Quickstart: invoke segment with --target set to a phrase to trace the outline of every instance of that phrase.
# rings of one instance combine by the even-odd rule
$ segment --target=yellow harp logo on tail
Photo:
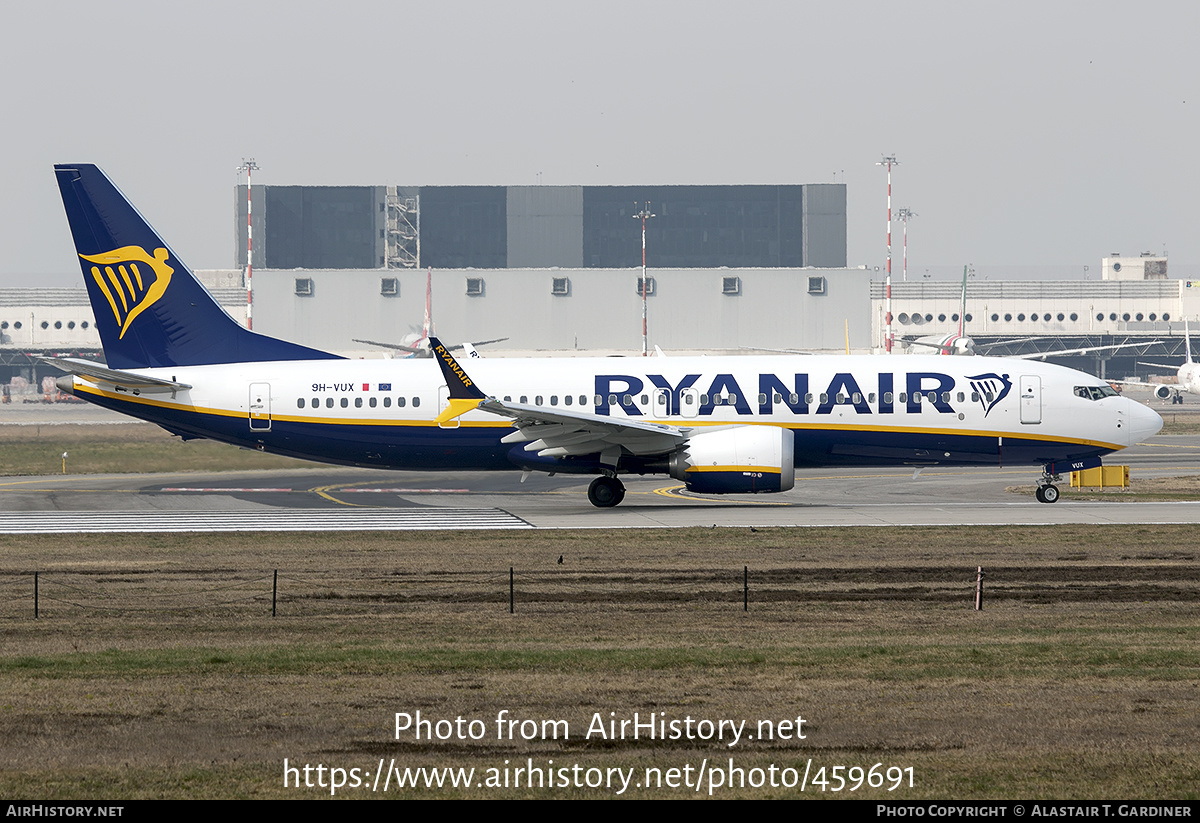
[[[120,330],[118,340],[122,338],[135,318],[164,294],[174,270],[167,263],[168,253],[165,248],[157,248],[151,256],[143,247],[127,246],[96,255],[79,255],[82,259],[93,263],[90,272],[98,287],[108,301]]]

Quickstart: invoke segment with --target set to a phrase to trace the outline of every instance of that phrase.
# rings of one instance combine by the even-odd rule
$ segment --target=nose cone
[[[1129,400],[1130,408],[1128,412],[1130,445],[1138,443],[1158,433],[1163,425],[1163,420],[1159,414],[1145,405]]]

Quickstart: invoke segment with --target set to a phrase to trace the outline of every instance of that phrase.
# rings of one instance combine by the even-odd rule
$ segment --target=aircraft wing
[[[1156,391],[1160,388],[1175,391],[1186,391],[1185,385],[1178,382],[1165,383],[1149,382],[1137,380],[1106,380],[1106,382],[1113,384],[1127,386],[1135,386],[1143,388],[1148,388]]]
[[[43,358],[38,359],[70,374],[82,377],[90,381],[107,383],[121,389],[142,393],[173,392],[192,388],[191,385],[143,375],[132,372],[112,369],[93,362],[75,358]]]
[[[686,431],[678,427],[623,418],[616,419],[585,412],[575,412],[487,399],[476,405],[479,410],[510,418],[517,430],[501,439],[505,444],[526,443],[525,450],[537,452],[542,457],[559,457],[600,453],[616,448],[641,456],[669,453],[688,440]]]
[[[1049,357],[1087,353],[1097,351],[1112,350],[1130,347],[1154,345],[1163,341],[1146,341],[1144,342],[1082,348],[1040,352],[1018,355],[1008,355],[1013,359],[1029,359],[1044,360]]]
[[[388,349],[407,352],[411,354],[421,354],[427,351],[420,348],[407,346],[400,344],[353,338],[353,342],[362,343]]]
[[[903,341],[906,346],[921,346],[936,349],[939,351],[944,352],[952,347],[945,344],[941,344],[916,340],[910,340],[906,341]]]
[[[504,443],[528,443],[524,448],[546,458],[600,453],[602,463],[615,465],[623,450],[638,455],[668,454],[688,439],[688,430],[673,426],[624,418],[616,419],[591,413],[501,401],[484,395],[441,342],[431,336],[431,349],[447,383],[449,394],[447,407],[435,420],[444,423],[475,409],[512,419],[517,430],[502,439]]]
[[[356,342],[393,350],[406,352],[421,357],[430,357],[429,349],[424,347],[412,347],[401,344],[353,338],[353,342]],[[495,339],[476,341],[473,345],[479,346],[506,341],[508,337]],[[449,351],[460,350],[466,348],[463,344],[444,347]]]

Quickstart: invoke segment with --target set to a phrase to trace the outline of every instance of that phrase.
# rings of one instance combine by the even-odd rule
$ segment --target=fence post
[[[34,577],[34,604],[35,620],[39,618],[39,573],[35,570]]]
[[[276,617],[277,603],[277,587],[278,571],[276,568],[273,573],[272,604],[272,617]]]
[[[744,567],[743,596],[743,601],[744,611],[748,613],[748,565]]]
[[[974,610],[978,611],[982,611],[983,581],[984,575],[982,571],[982,566],[977,566],[977,575]]]
[[[510,565],[510,592],[509,590],[510,598],[510,614],[514,614],[514,568]]]

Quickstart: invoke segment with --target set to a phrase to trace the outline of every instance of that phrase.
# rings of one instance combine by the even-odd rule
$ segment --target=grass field
[[[329,796],[329,790],[284,788],[283,761],[375,771],[381,758],[400,767],[437,766],[508,770],[509,788],[390,789],[388,797],[612,796],[607,788],[512,788],[517,765],[616,769],[696,769],[704,762],[748,770],[840,766],[912,768],[913,788],[865,788],[835,796],[913,798],[1195,798],[1200,792],[1200,572],[1193,526],[757,530],[725,529],[595,532],[0,537],[0,796],[70,798]],[[631,720],[634,713],[749,722],[805,719],[803,740],[609,740],[585,734],[594,716]],[[420,711],[427,720],[481,719],[487,732],[481,740],[416,741],[408,731],[396,739],[394,714]],[[569,739],[497,740],[495,720],[506,709],[510,718],[568,722]],[[798,789],[749,787],[716,790],[718,797],[799,797]],[[626,796],[695,797],[693,789],[632,787]],[[985,610],[970,609],[978,565],[986,572]],[[32,619],[32,569],[41,570],[42,619]],[[280,569],[279,617],[270,617],[271,573]],[[516,568],[516,613],[508,613],[508,567]],[[749,612],[742,609],[742,567],[749,567]],[[385,796],[347,787],[338,797]],[[810,782],[803,796],[822,796]]]
[[[43,425],[0,425],[0,476],[44,475],[62,473],[62,453],[67,451],[67,472],[74,474],[186,471],[223,471],[301,467],[311,467],[311,463],[238,448],[208,440],[183,441],[151,423],[133,422],[103,425],[65,424]]]

